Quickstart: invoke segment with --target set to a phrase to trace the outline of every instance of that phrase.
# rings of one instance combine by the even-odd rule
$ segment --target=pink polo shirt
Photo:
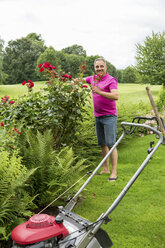
[[[114,100],[110,100],[98,94],[94,93],[92,93],[93,99],[94,111],[94,115],[95,117],[99,117],[105,115],[113,115],[117,116],[116,101]],[[97,86],[102,90],[106,92],[111,92],[112,89],[117,89],[117,80],[113,77],[107,73],[106,74],[105,76],[101,78],[101,81],[94,82],[94,76],[90,76],[86,78],[86,82],[92,86],[96,85]]]

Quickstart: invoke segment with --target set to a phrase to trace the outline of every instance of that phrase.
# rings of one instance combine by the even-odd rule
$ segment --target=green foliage
[[[134,68],[132,67],[127,67],[126,69],[122,71],[122,77],[121,82],[124,83],[136,83],[136,73]]]
[[[0,37],[0,84],[3,84],[5,79],[6,79],[6,74],[2,71],[3,63],[3,52],[4,42]]]
[[[74,77],[78,74],[80,66],[85,60],[85,58],[76,54],[72,53],[64,53],[64,51],[60,52],[61,51],[56,51],[52,46],[48,48],[39,56],[39,57],[37,61],[36,72],[38,76],[42,79],[45,79],[45,74],[41,74],[38,69],[38,64],[42,64],[46,62],[48,62],[53,65],[56,65],[57,69],[56,71],[60,74],[62,73],[63,74],[68,73],[72,75]]]
[[[111,76],[116,77],[116,70],[115,66],[114,66],[110,63],[107,61],[106,60],[107,70],[107,71]]]
[[[29,94],[25,96],[23,96],[17,99],[13,105],[9,104],[7,105],[3,103],[0,104],[0,112],[2,116],[2,119],[1,119],[5,124],[7,126],[15,125],[19,122],[21,121],[23,126],[29,125],[28,126],[32,128],[38,127],[41,116],[41,107],[42,105],[41,92],[34,92],[36,93]],[[42,123],[42,118],[41,121],[40,123]]]
[[[37,77],[34,69],[38,58],[41,53],[44,52],[45,48],[42,43],[43,42],[32,39],[28,38],[16,39],[18,40],[13,41],[9,41],[8,45],[5,49],[3,60],[3,70],[8,76],[5,82],[5,84],[10,84],[21,83],[25,80],[29,80],[29,79],[33,81],[37,80]]]
[[[85,173],[88,166],[87,164],[86,166],[86,159],[83,159],[79,157],[75,157],[75,155],[71,147],[65,147],[58,153],[57,154],[55,160],[55,170],[52,166],[51,178],[49,184],[48,182],[49,197],[53,199],[70,187],[78,180],[79,180],[82,175],[82,173]],[[69,191],[69,194],[69,195],[74,193],[76,189],[80,187],[79,183],[76,187]],[[68,194],[65,194],[65,199],[68,195]]]
[[[82,46],[75,44],[73,46],[67,47],[61,50],[62,51],[57,51],[51,46],[48,48],[45,47],[44,40],[42,40],[41,35],[37,35],[36,33],[29,33],[26,37],[9,42],[7,47],[5,49],[3,61],[3,68],[2,72],[0,76],[4,80],[0,80],[5,84],[15,84],[22,83],[25,79],[25,81],[30,80],[34,81],[39,80],[45,80],[44,75],[39,73],[37,65],[41,63],[49,62],[51,64],[56,64],[58,73],[68,73],[75,77],[79,73],[79,68],[83,62],[86,62],[86,69],[85,77],[94,74],[94,67],[93,65],[94,59],[100,57],[99,55],[91,56],[87,56],[85,51]],[[116,68],[112,64],[107,61],[108,71],[112,76],[116,77]]]
[[[8,152],[1,149],[0,154],[0,206],[1,210],[0,211],[0,240],[7,240],[13,227],[14,227],[16,220],[20,217],[26,217],[31,215],[33,213],[29,210],[35,206],[32,202],[34,198],[30,197],[28,193],[28,186],[27,182],[29,178],[34,172],[36,170],[27,170],[21,163],[21,159],[16,150],[11,157]]]
[[[94,56],[88,56],[85,58],[86,68],[87,72],[86,70],[85,76],[87,76],[95,74],[94,69],[94,62],[96,58],[100,58],[99,57],[98,55]]]
[[[19,130],[21,130],[21,126],[18,124],[17,123],[17,128],[12,125],[10,127],[6,127],[0,126],[0,147],[3,148],[11,154],[13,154],[14,150],[17,149],[19,140],[21,134]]]
[[[74,54],[66,54],[66,59],[68,62],[68,72],[71,73],[72,76],[75,77],[76,77],[79,72],[81,64],[85,61],[85,58],[83,56],[79,56]]]
[[[138,44],[136,45],[137,49],[137,54],[136,58],[137,62],[137,66],[136,67],[138,71],[142,76],[143,80],[143,83],[155,84],[162,85],[160,84],[164,83],[165,73],[164,66],[165,68],[165,32],[161,33],[156,33],[156,35],[153,31],[152,36],[152,37],[147,36],[144,42],[144,45]]]
[[[122,82],[122,70],[116,70],[116,78],[119,84],[120,83]]]
[[[41,42],[42,44],[43,47],[44,45],[44,41],[39,33],[39,35],[38,35],[35,33],[29,33],[26,37],[26,38],[31,40],[35,42]]]
[[[80,56],[86,57],[86,52],[83,48],[82,46],[75,44],[69,47],[65,47],[67,48],[62,49],[62,52],[69,54],[74,54]]]
[[[71,148],[67,147],[63,148],[59,153],[54,150],[54,138],[50,130],[45,131],[42,135],[39,131],[35,136],[30,130],[22,136],[19,144],[21,153],[23,156],[23,162],[28,169],[35,168],[39,168],[33,175],[30,179],[31,189],[31,194],[38,194],[38,197],[36,197],[35,202],[38,206],[42,207],[49,203],[59,194],[61,193],[73,184],[77,178],[79,178],[81,173],[85,168],[84,164],[85,160],[81,159],[77,163],[73,152]]]
[[[74,141],[77,127],[79,123],[83,118],[83,114],[86,110],[85,106],[88,99],[89,89],[82,88],[83,83],[75,84],[71,83],[68,75],[65,77],[67,75],[57,77],[55,70],[50,70],[45,68],[43,73],[49,76],[48,86],[44,88],[44,92],[35,92],[19,98],[17,102],[11,106],[7,106],[6,111],[3,107],[3,112],[0,108],[0,113],[3,115],[2,120],[7,125],[15,124],[21,121],[22,125],[29,128],[43,132],[47,129],[51,129],[54,135],[56,142],[57,147],[58,147],[64,144],[70,144]],[[67,55],[70,56],[77,56],[75,55]]]
[[[54,65],[55,63],[58,68],[58,65],[60,70],[60,65],[59,67],[60,62],[57,56],[57,51],[51,46],[47,48],[46,48],[44,52],[39,56],[37,61],[35,70],[37,75],[38,75],[39,78],[43,80],[47,79],[45,74],[44,73],[40,73],[39,68],[38,70],[38,65],[41,64],[46,63],[44,62],[49,62],[49,63]]]
[[[157,101],[157,104],[158,110],[162,112],[162,110],[165,110],[165,88],[164,83],[161,87],[161,91],[160,89],[158,99]]]

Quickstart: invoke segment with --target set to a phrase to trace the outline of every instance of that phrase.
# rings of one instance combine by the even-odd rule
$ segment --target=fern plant
[[[82,159],[78,160],[78,159],[74,154],[73,150],[69,147],[65,147],[57,154],[56,155],[55,160],[51,167],[50,168],[50,181],[48,184],[48,190],[47,192],[51,199],[55,198],[59,194],[60,194],[73,185],[85,172],[88,165],[84,165],[86,164],[86,159]],[[76,187],[69,191],[69,194],[74,193],[77,189],[78,186],[79,188],[79,183]],[[68,198],[68,194],[64,196]]]
[[[31,188],[30,194],[35,194],[39,195],[35,199],[35,203],[40,207],[42,207],[49,203],[52,199],[63,191],[71,185],[79,176],[80,178],[81,173],[86,167],[84,164],[85,160],[81,159],[80,161],[76,162],[77,158],[75,157],[73,152],[71,148],[67,147],[63,148],[60,152],[54,149],[54,139],[51,130],[46,130],[42,135],[38,130],[36,135],[30,130],[23,135],[22,136],[20,142],[20,148],[21,154],[23,158],[23,162],[28,169],[34,168],[38,168],[30,179]]]
[[[31,216],[32,212],[31,213],[30,209],[34,209],[35,205],[33,203],[34,197],[32,197],[28,194],[27,189],[28,184],[26,183],[31,175],[33,174],[35,170],[27,170],[26,167],[21,164],[21,158],[16,151],[11,155],[6,151],[2,150],[0,152],[0,210],[0,240],[7,240],[13,227],[20,217]]]

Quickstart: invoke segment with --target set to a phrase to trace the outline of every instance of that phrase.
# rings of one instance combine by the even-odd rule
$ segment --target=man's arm
[[[117,89],[112,89],[111,92],[105,92],[100,90],[97,86],[93,86],[92,89],[93,93],[99,94],[100,95],[108,99],[113,100],[118,100],[119,96],[118,91]]]

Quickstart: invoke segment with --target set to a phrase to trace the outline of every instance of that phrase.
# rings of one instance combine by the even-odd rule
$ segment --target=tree
[[[40,54],[44,52],[45,48],[43,41],[35,39],[34,36],[29,35],[29,37],[18,39],[13,41],[9,41],[8,45],[5,50],[4,54],[3,63],[3,70],[8,76],[6,80],[5,84],[15,84],[23,82],[25,80],[29,80],[29,79],[33,81],[38,80],[38,78],[35,72],[35,68],[36,62]]]
[[[57,67],[58,72],[60,69],[61,71],[60,61],[57,55],[57,51],[51,46],[47,48],[46,49],[41,55],[40,53],[40,57],[39,55],[36,65],[36,70],[35,68],[36,73],[40,78],[44,80],[45,78],[43,73],[42,75],[38,69],[38,65],[41,64],[48,62],[52,65]]]
[[[127,67],[126,69],[122,71],[122,77],[121,82],[124,83],[136,83],[136,78],[135,69],[132,67]]]
[[[95,59],[99,58],[101,56],[97,55],[94,55],[96,56],[87,56],[85,60],[86,66],[86,70],[87,70],[85,75],[87,76],[95,74],[94,69],[94,63]]]
[[[136,56],[137,64],[136,68],[140,74],[141,74],[144,81],[144,83],[156,84],[160,85],[160,84],[164,83],[165,73],[165,32],[161,33],[156,33],[152,32],[152,37],[147,36],[144,42],[144,45],[139,44],[139,43],[136,45],[137,49],[137,54]]]
[[[83,48],[82,46],[74,44],[75,45],[70,46],[66,48],[62,49],[63,52],[69,54],[73,54],[86,57],[86,52]]]
[[[3,84],[4,79],[5,75],[2,70],[2,66],[3,56],[3,50],[4,42],[0,37],[0,84]]]
[[[39,41],[43,43],[44,45],[44,41],[39,33],[39,35],[38,35],[35,33],[30,33],[25,37],[28,39],[30,39],[34,41]]]
[[[115,66],[110,63],[111,62],[106,61],[107,69],[107,71],[111,76],[116,77],[116,70]]]
[[[122,82],[122,70],[116,70],[116,78],[119,84],[120,83]]]
[[[82,64],[85,60],[86,59],[82,56],[80,56],[73,54],[66,54],[66,58],[68,63],[69,68],[68,66],[68,74],[69,72],[72,77],[76,77],[80,70],[80,68]]]

